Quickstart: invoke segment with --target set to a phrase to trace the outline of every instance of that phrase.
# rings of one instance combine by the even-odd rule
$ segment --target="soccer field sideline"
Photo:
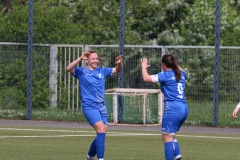
[[[0,136],[0,138],[42,138],[49,138],[70,137],[81,137],[90,136],[95,137],[96,135],[94,131],[73,130],[63,129],[38,129],[20,128],[0,128],[0,130],[17,131],[25,131],[44,132],[50,132],[59,133],[57,132],[64,133],[62,132],[69,133],[77,133],[75,134],[66,134],[62,135],[60,134],[50,135],[46,134],[42,135],[33,135],[9,136]],[[137,132],[139,133],[129,132],[113,132],[109,131],[107,134],[107,136],[161,136],[161,133],[146,133]],[[213,136],[207,135],[208,136],[200,135],[182,134],[178,134],[175,136],[179,137],[183,137],[200,138],[206,138],[225,139],[231,139],[240,140],[240,137],[230,137],[219,135],[218,136],[212,135]]]
[[[23,126],[33,127],[37,127],[66,128],[77,128],[82,129],[80,128],[88,129],[92,129],[92,128],[88,123],[74,122],[70,122],[50,121],[45,121],[25,120],[10,120],[0,119],[0,126],[4,126],[9,127],[14,126],[14,127],[18,126],[25,127]],[[212,127],[191,126],[187,126],[183,125],[177,135],[183,133],[194,133],[223,134],[227,134],[240,135],[240,128],[232,128]],[[109,123],[108,130],[122,130],[143,131],[154,131],[161,132],[161,126],[159,125],[150,125],[144,126],[144,125],[124,124],[117,124]]]

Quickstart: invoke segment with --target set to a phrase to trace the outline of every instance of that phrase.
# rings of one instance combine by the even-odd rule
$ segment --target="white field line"
[[[35,135],[33,136],[0,136],[0,140],[2,138],[54,138],[69,137],[81,137],[94,136],[92,135],[45,135],[39,136]]]
[[[93,136],[97,135],[95,133],[97,132],[93,131],[84,131],[68,130],[53,130],[37,129],[29,129],[13,128],[0,128],[0,130],[11,130],[15,131],[13,130],[18,131],[34,131],[49,132],[65,132],[69,133],[67,132],[76,133],[93,133]],[[132,136],[137,135],[162,135],[160,134],[155,134],[139,133],[132,133],[116,132],[109,132],[106,134],[112,134],[127,135],[134,135]]]
[[[240,140],[240,137],[225,137],[211,136],[201,136],[187,135],[178,135],[175,137],[180,137],[178,136],[185,137],[198,138],[206,138],[219,139],[233,139]]]
[[[49,132],[77,132],[75,133],[80,132],[85,133],[83,132],[90,133],[95,133],[95,131],[83,131],[69,130],[53,130],[39,129],[29,129],[15,128],[0,128],[0,130],[13,130],[18,131],[16,130],[23,131],[34,131]]]
[[[15,131],[13,130],[23,131],[27,131],[52,132],[59,132],[84,133],[89,133],[91,134],[73,135],[40,135],[16,136],[0,136],[0,138],[52,138],[57,137],[55,138],[64,137],[83,137],[92,136],[96,136],[96,135],[95,131],[84,131],[66,130],[54,130],[36,129],[29,129],[11,128],[0,128],[0,130],[10,130]],[[141,133],[135,133],[113,132],[109,132],[108,131],[107,136],[161,136],[161,134]],[[229,139],[240,140],[240,137],[227,137],[209,136],[205,136],[187,135],[177,135],[177,137],[183,137],[200,138],[206,138],[223,139]]]

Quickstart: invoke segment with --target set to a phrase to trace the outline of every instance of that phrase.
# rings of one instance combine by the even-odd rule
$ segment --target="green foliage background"
[[[214,45],[215,18],[215,11],[216,1],[206,0],[182,0],[178,1],[170,0],[153,1],[147,0],[134,0],[130,1],[126,1],[125,18],[125,44],[148,44],[171,45]],[[38,0],[34,2],[34,42],[46,44],[118,44],[119,38],[119,32],[120,6],[119,1],[110,1],[102,0],[97,2],[94,0],[86,0],[80,1],[76,0],[68,1],[40,1]],[[21,4],[16,0],[12,1],[13,10],[7,13],[3,13],[0,17],[0,42],[27,42],[28,12],[28,7],[27,3]],[[229,1],[221,0],[221,35],[221,43],[226,46],[233,46],[239,44],[239,39],[237,38],[239,34],[239,18],[238,20],[240,2],[236,0]],[[1,10],[4,6],[0,6]]]

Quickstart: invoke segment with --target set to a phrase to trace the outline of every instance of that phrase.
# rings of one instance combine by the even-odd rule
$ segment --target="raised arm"
[[[122,68],[123,68],[122,61],[122,56],[121,55],[117,57],[115,61],[116,65],[115,69],[114,67],[113,70],[113,74],[115,74],[121,72]]]
[[[81,56],[72,62],[67,66],[66,70],[72,74],[74,74],[74,67],[83,60],[89,59],[88,58],[90,54],[89,52],[84,52]]]
[[[151,66],[149,64],[148,66],[147,59],[148,58],[143,58],[141,61],[142,71],[142,75],[143,81],[150,83],[152,83],[152,79],[151,75],[148,74],[147,68]]]

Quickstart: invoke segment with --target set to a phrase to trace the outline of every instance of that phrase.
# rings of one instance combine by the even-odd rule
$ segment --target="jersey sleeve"
[[[156,75],[158,75],[158,81],[161,83],[167,81],[167,80],[166,76],[164,72],[160,72]]]
[[[187,72],[182,71],[181,74],[182,72],[182,77],[183,75],[186,81],[188,77],[186,73]]]
[[[102,72],[103,72],[105,77],[107,77],[111,76],[113,72],[113,68],[102,68]]]
[[[76,67],[74,68],[74,72],[73,76],[77,78],[77,77],[82,75],[82,67]]]

